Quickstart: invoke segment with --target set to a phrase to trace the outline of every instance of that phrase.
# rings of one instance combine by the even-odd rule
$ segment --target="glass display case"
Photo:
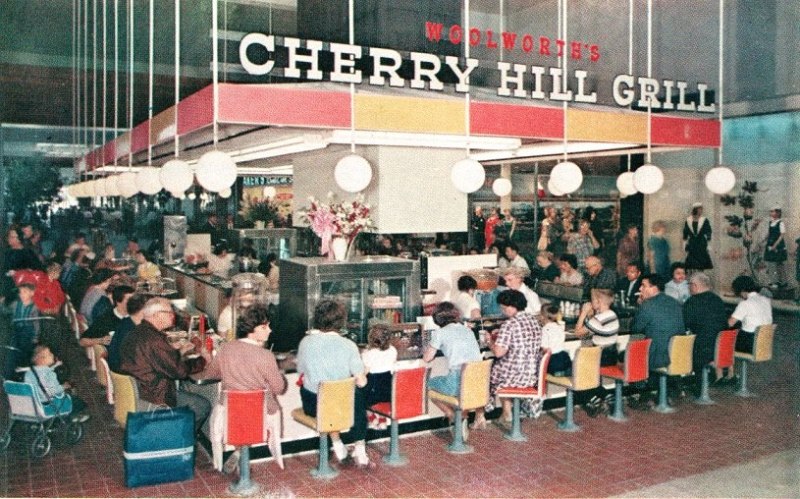
[[[370,325],[376,322],[397,323],[413,321],[421,310],[419,261],[385,256],[365,256],[342,262],[334,262],[321,257],[301,258],[292,258],[280,261],[280,284],[281,296],[278,315],[281,333],[273,338],[276,350],[283,351],[295,349],[306,330],[311,329],[314,308],[321,300],[330,299],[343,303],[348,311],[346,334],[358,344],[365,343]]]
[[[242,242],[246,237],[253,241],[253,247],[257,255],[256,258],[261,261],[264,261],[269,253],[275,253],[279,260],[290,258],[296,256],[297,252],[297,230],[289,228],[275,228],[271,229],[233,229],[229,230],[229,240],[236,249],[241,248]]]

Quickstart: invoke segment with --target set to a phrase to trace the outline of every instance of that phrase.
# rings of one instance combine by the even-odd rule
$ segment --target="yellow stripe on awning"
[[[647,142],[647,114],[637,115],[629,114],[568,109],[567,136],[568,140],[582,140],[598,142],[609,142],[640,143]]]
[[[463,101],[454,102],[445,100],[404,97],[397,97],[366,95],[355,95],[355,129],[359,130],[451,134],[465,134],[465,110]]]

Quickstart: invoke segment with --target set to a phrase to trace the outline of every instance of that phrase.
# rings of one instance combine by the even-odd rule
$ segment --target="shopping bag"
[[[124,461],[125,481],[126,487],[133,487],[186,480],[193,478],[195,461],[195,440],[194,413],[187,407],[177,407],[145,412],[128,413],[124,439]]]

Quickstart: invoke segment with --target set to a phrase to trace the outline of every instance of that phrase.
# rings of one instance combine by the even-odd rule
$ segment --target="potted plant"
[[[242,208],[239,212],[243,219],[253,223],[258,228],[263,228],[271,222],[275,222],[278,217],[278,207],[268,198],[263,198],[251,196],[244,194],[242,201]]]

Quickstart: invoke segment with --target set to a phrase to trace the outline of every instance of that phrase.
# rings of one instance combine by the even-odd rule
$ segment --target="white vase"
[[[257,220],[259,221],[255,221],[255,228],[258,229],[264,229],[265,227],[265,222],[262,220]]]
[[[330,247],[335,261],[345,261],[347,257],[348,243],[347,239],[343,237],[334,237],[330,243]]]

